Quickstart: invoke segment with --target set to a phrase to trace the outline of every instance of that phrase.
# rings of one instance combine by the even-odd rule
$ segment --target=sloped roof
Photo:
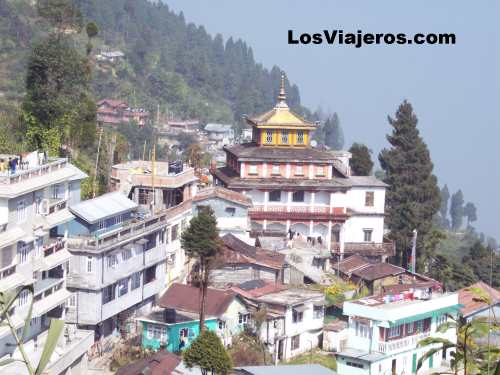
[[[200,292],[198,288],[188,285],[175,283],[159,298],[159,306],[166,308],[178,310],[193,313],[199,313],[199,302]],[[236,296],[234,292],[208,288],[207,290],[205,310],[206,315],[216,317],[220,316],[225,313],[227,309]]]
[[[367,281],[371,281],[390,276],[398,275],[406,272],[404,268],[393,265],[389,263],[378,263],[372,264],[353,271],[352,274],[357,276]]]
[[[182,361],[181,357],[173,353],[171,353],[165,350],[162,350],[152,355],[134,362],[119,369],[116,374],[119,375],[141,375],[145,374],[154,375],[167,375],[172,374],[175,369]]]
[[[266,112],[259,115],[253,117],[247,118],[247,122],[252,125],[259,126],[275,126],[286,127],[309,128],[314,128],[317,126],[315,124],[306,120],[297,114],[290,110],[288,106],[277,106],[272,109]]]
[[[230,263],[235,264],[240,264],[244,263],[257,264],[275,269],[281,269],[285,261],[285,255],[277,252],[259,248],[249,245],[232,234],[228,233],[221,238],[225,246],[224,256],[223,260],[226,264]]]
[[[234,286],[230,289],[238,294],[246,298],[256,298],[264,295],[281,291],[287,289],[285,285],[266,280],[252,280],[244,282],[236,286]]]
[[[488,307],[488,304],[484,302],[479,300],[475,294],[469,289],[477,288],[483,291],[487,294],[494,304],[500,303],[500,291],[496,290],[485,283],[481,281],[466,288],[461,289],[458,291],[459,297],[459,303],[465,306],[461,310],[462,315],[466,317],[476,312],[484,309]]]
[[[371,264],[369,260],[359,255],[355,254],[345,258],[337,264],[334,265],[334,268],[345,274],[349,274],[356,270],[367,266]]]
[[[232,126],[228,124],[210,123],[208,123],[204,128],[205,131],[210,132],[219,132],[223,133],[232,131]]]
[[[93,199],[86,200],[70,207],[70,211],[75,215],[84,220],[90,224],[96,223],[98,221],[124,213],[134,209],[138,207],[137,203],[129,199],[120,192],[111,192],[113,193],[108,193]]]
[[[285,161],[307,161],[320,163],[331,164],[335,156],[334,152],[315,148],[299,148],[259,147],[255,142],[250,142],[228,146],[224,146],[224,150],[225,150],[236,156],[241,160],[256,161],[264,160]]]
[[[252,206],[252,200],[245,195],[232,190],[227,189],[219,186],[214,186],[216,187],[211,187],[198,191],[196,195],[192,198],[194,202],[200,201],[212,198],[219,198],[245,206],[250,207]]]

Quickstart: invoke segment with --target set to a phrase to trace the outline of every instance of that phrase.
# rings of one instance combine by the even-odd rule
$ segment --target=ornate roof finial
[[[278,107],[287,107],[286,101],[285,84],[285,74],[282,70],[281,77],[280,91],[278,97]]]

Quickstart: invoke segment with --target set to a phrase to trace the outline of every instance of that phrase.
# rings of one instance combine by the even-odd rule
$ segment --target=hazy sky
[[[375,160],[380,149],[387,146],[385,134],[390,131],[386,115],[393,114],[402,100],[407,99],[412,103],[419,119],[419,129],[430,150],[440,185],[447,183],[452,193],[461,187],[466,201],[473,201],[478,209],[479,220],[475,225],[481,231],[500,239],[500,170],[499,163],[500,113],[500,51],[500,7],[496,1],[415,1],[265,0],[241,1],[233,0],[165,0],[175,11],[183,10],[187,21],[203,25],[210,34],[221,33],[226,39],[230,36],[244,39],[253,48],[255,59],[269,68],[276,64],[285,69],[290,79],[299,86],[303,104],[315,110],[319,105],[326,111],[337,111],[345,133],[347,148],[354,141],[366,143],[373,151]],[[458,43],[453,46],[377,46],[371,45],[356,49],[351,46],[327,45],[287,45],[288,28],[297,32],[320,32],[324,29],[342,29],[346,32],[355,32],[359,29],[373,33],[389,32],[394,33],[456,33]]]

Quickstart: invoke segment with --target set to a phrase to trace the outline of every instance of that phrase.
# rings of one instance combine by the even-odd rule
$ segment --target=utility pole
[[[411,271],[412,273],[416,273],[416,249],[417,235],[417,231],[415,228],[413,231],[412,245],[411,260]]]
[[[103,127],[101,127],[100,130],[98,144],[96,161],[95,165],[95,169],[93,182],[92,186],[93,191],[92,192],[92,198],[95,198],[96,192],[96,184],[97,174],[99,159],[101,143],[103,131]]]

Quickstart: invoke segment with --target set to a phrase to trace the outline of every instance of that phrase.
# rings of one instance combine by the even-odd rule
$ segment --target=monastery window
[[[273,142],[273,131],[271,130],[266,130],[266,136],[265,140],[267,144],[272,144]]]
[[[278,164],[273,164],[272,167],[272,175],[280,175],[280,165]]]
[[[289,142],[289,131],[287,130],[282,130],[281,135],[281,143],[284,144],[288,144]]]
[[[303,174],[303,168],[302,164],[298,164],[297,166],[296,164],[295,171],[295,175],[302,176]]]
[[[364,235],[364,242],[372,242],[372,235],[373,229],[363,229]]]
[[[300,130],[298,131],[297,132],[297,144],[304,144],[304,131]]]
[[[316,169],[316,176],[321,176],[319,177],[325,176],[325,167],[323,166],[317,166]]]
[[[269,201],[272,202],[280,202],[281,200],[281,191],[279,190],[274,190],[270,192],[269,193]]]
[[[258,174],[257,165],[258,164],[249,164],[249,169],[248,174],[251,175],[256,175]]]
[[[295,350],[300,348],[300,335],[295,335],[297,336],[293,336],[291,340],[291,350]]]
[[[392,338],[400,336],[401,332],[401,326],[399,325],[391,327],[390,327],[388,331],[388,338]]]
[[[293,192],[292,197],[292,201],[295,202],[304,202],[305,198],[305,196],[304,191],[295,191],[297,192]]]
[[[370,191],[365,193],[365,206],[368,207],[373,207],[374,205],[374,192],[372,191]]]

